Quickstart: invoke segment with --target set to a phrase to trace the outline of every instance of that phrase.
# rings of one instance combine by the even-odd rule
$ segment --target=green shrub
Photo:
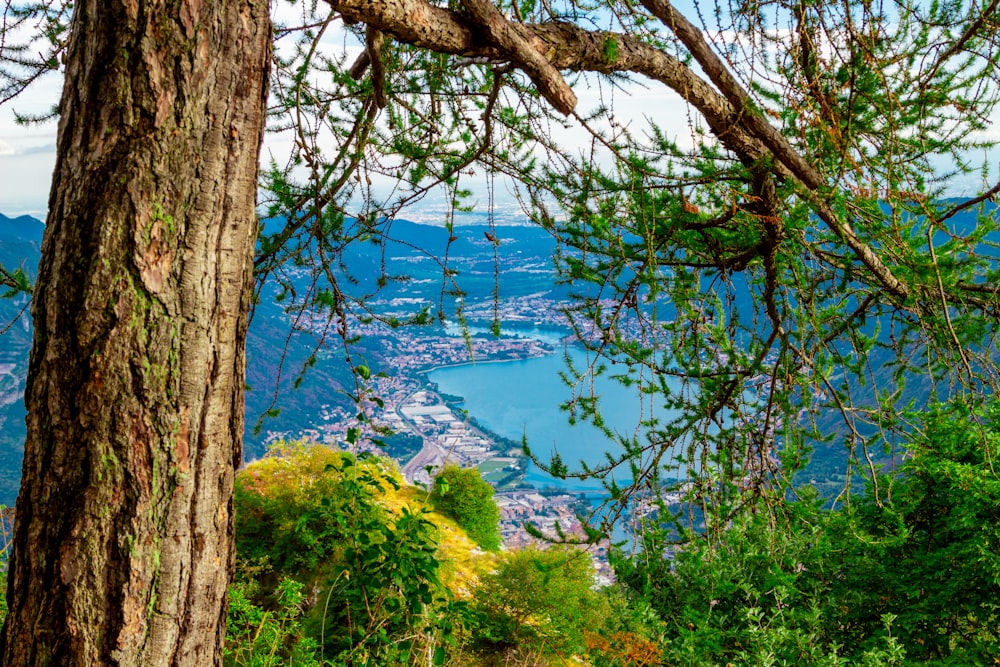
[[[431,499],[437,509],[443,513],[453,518],[479,546],[488,551],[496,551],[501,546],[501,538],[499,530],[500,512],[493,499],[494,489],[483,480],[478,470],[474,468],[462,469],[455,465],[447,465],[435,476]]]
[[[839,552],[841,569],[831,583],[838,606],[839,641],[864,643],[885,614],[895,616],[894,631],[911,661],[938,661],[956,665],[991,664],[1000,653],[1000,479],[995,459],[1000,441],[1000,412],[995,408],[984,413],[960,404],[935,408],[924,417],[924,436],[909,447],[908,457],[895,476],[882,475],[847,509],[836,514],[827,535],[828,548]]]
[[[325,653],[348,665],[363,664],[369,658],[378,658],[374,664],[385,665],[406,664],[426,646],[424,630],[432,630],[439,616],[435,607],[447,607],[447,596],[438,579],[439,563],[437,559],[436,527],[420,513],[404,509],[402,515],[389,522],[374,521],[358,527],[358,532],[349,537],[343,557],[320,592],[319,601],[310,614],[308,626],[312,635],[321,641]]]
[[[496,570],[482,578],[473,591],[471,606],[475,616],[475,643],[481,652],[499,654],[513,649],[535,653],[581,654],[586,650],[585,633],[601,628],[611,609],[606,596],[594,590],[594,572],[590,555],[577,549],[555,547],[545,550],[530,548],[504,554]]]
[[[277,576],[302,577],[314,572],[344,549],[345,537],[357,531],[357,526],[388,522],[390,516],[376,501],[376,496],[391,479],[374,460],[358,461],[351,455],[320,446],[282,445],[270,455],[248,467],[237,475],[234,492],[236,543],[237,554],[246,562],[268,561]]]
[[[413,510],[400,501],[401,484],[392,462],[376,457],[355,457],[320,446],[283,445],[270,456],[239,472],[235,490],[237,577],[230,614],[235,656],[253,656],[258,662],[233,663],[271,665],[259,656],[292,655],[273,648],[279,644],[298,646],[299,620],[295,615],[295,635],[289,635],[288,587],[312,591],[308,600],[299,598],[295,605],[304,614],[300,625],[322,663],[340,666],[369,665],[404,665],[446,658],[441,642],[451,636],[450,595],[438,578],[438,531],[421,506]],[[397,502],[388,504],[390,494]]]
[[[668,664],[690,665],[733,664],[883,665],[925,663],[956,665],[989,664],[1000,652],[1000,484],[993,461],[1000,437],[996,410],[983,414],[958,405],[934,409],[924,416],[923,436],[909,447],[907,457],[895,475],[883,475],[870,482],[863,496],[848,498],[847,507],[828,511],[808,488],[795,489],[798,499],[747,500],[719,534],[691,533],[667,560],[669,541],[685,530],[666,526],[643,533],[637,554],[619,554],[614,563],[618,579],[665,620],[664,657]]]
[[[301,623],[301,617],[305,603],[302,584],[288,579],[281,581],[275,592],[276,604],[273,610],[268,611],[253,603],[252,599],[257,591],[253,583],[237,583],[229,588],[229,608],[227,618],[227,632],[224,650],[224,664],[228,667],[319,667],[321,663],[316,659],[317,647],[316,642],[306,635]]]

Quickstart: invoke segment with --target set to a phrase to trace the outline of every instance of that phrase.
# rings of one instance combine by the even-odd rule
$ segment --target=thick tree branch
[[[586,71],[603,73],[628,72],[638,74],[660,82],[674,90],[701,112],[715,135],[748,165],[767,155],[765,146],[742,128],[732,106],[709,85],[679,60],[630,35],[589,31],[563,21],[520,26],[532,36],[528,41],[531,47],[557,70]],[[328,5],[351,23],[363,22],[380,30],[398,41],[441,53],[488,61],[510,60],[513,56],[494,43],[482,41],[468,16],[460,12],[433,6],[422,0],[328,0]],[[617,44],[617,57],[610,62],[605,51],[609,39]],[[523,61],[511,60],[517,66],[525,70]]]
[[[375,28],[369,26],[366,32],[366,50],[371,68],[371,75],[374,94],[374,104],[380,109],[384,108],[387,103],[385,88],[385,69],[382,57],[382,50],[384,38],[383,33]]]
[[[508,21],[491,0],[461,0],[462,5],[474,22],[487,36],[490,41],[502,49],[510,58],[512,62],[518,63],[533,81],[542,95],[563,115],[569,115],[576,105],[577,98],[560,74],[545,57],[544,51],[534,44],[538,39],[523,25]]]
[[[897,278],[868,245],[861,240],[847,222],[839,218],[824,199],[823,191],[828,187],[821,174],[806,161],[770,123],[754,109],[749,95],[703,38],[701,31],[676,10],[668,0],[641,0],[644,6],[674,32],[725,98],[738,112],[739,121],[748,132],[765,144],[770,154],[807,188],[810,202],[817,214],[854,252],[857,257],[878,279],[885,289],[902,302],[911,294],[909,288]]]
[[[820,217],[899,302],[905,301],[911,291],[831,208],[822,193],[828,187],[821,175],[800,156],[781,134],[752,109],[749,97],[705,42],[699,31],[665,0],[644,0],[644,5],[677,34],[718,89],[713,88],[679,60],[631,35],[589,31],[572,24],[557,22],[519,26],[530,36],[529,44],[557,70],[636,73],[658,81],[674,90],[703,115],[716,137],[748,166],[773,155],[776,162],[772,167],[780,178],[793,177],[805,186],[810,203]],[[476,38],[483,33],[462,13],[431,5],[423,0],[328,0],[329,5],[347,20],[366,23],[405,43],[445,54],[510,60],[517,67],[530,72],[521,52],[513,53],[499,45]],[[610,61],[606,47],[608,39],[616,41],[617,57]]]

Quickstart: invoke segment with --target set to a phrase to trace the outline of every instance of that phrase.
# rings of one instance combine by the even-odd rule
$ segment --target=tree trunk
[[[59,124],[58,155],[32,312],[36,329],[26,392],[28,430],[8,587],[9,612],[1,639],[3,665],[219,665],[233,555],[232,492],[234,469],[240,462],[243,426],[244,348],[256,226],[255,200],[271,41],[268,3],[264,0],[213,3],[85,0],[75,5]]]

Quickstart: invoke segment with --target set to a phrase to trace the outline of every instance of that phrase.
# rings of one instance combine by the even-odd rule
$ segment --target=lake
[[[432,370],[427,376],[444,393],[465,397],[463,407],[483,425],[502,436],[519,442],[525,434],[531,451],[545,461],[556,451],[571,470],[577,469],[580,459],[592,465],[603,461],[605,452],[620,453],[620,447],[593,425],[581,422],[571,425],[568,420],[569,414],[559,407],[572,398],[573,393],[559,375],[566,367],[563,354],[568,354],[577,370],[581,370],[587,366],[588,354],[581,346],[571,345],[554,354],[525,360],[471,364]],[[600,396],[600,411],[606,423],[613,431],[628,436],[636,435],[639,422],[653,414],[664,418],[663,408],[654,413],[647,397],[643,403],[634,387],[628,389],[604,375],[591,382],[593,391]],[[526,473],[526,480],[537,487],[556,486],[574,492],[599,490],[602,486],[598,480],[556,479],[532,465]],[[584,395],[589,395],[592,388],[586,387]],[[626,480],[618,473],[619,483]]]

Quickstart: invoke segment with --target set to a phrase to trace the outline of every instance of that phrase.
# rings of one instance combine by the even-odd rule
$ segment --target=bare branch
[[[993,201],[997,194],[1000,193],[1000,181],[990,189],[977,197],[964,201],[950,209],[936,220],[938,224],[942,223],[962,211],[975,206],[987,200]]]
[[[349,69],[349,75],[356,81],[361,79],[371,63],[371,60],[368,49],[364,49],[358,56]]]

